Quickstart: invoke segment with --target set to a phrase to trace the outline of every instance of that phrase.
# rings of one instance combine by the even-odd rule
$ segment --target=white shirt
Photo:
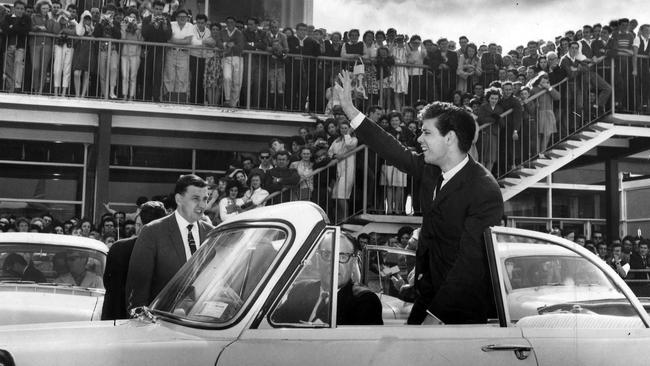
[[[190,45],[199,47],[203,46],[203,41],[211,37],[211,33],[210,29],[206,26],[203,32],[198,31],[198,25],[193,25],[193,37]],[[190,55],[196,57],[207,58],[207,51],[200,50],[196,49],[190,49]]]
[[[191,23],[187,22],[182,29],[179,25],[178,22],[174,21],[175,22],[171,22],[172,38],[172,40],[182,40],[189,36],[193,37],[194,33],[194,27]]]
[[[174,213],[181,235],[183,242],[186,256],[186,260],[189,260],[191,256],[191,253],[188,240],[188,231],[187,226],[191,223],[185,220],[179,213],[177,209]],[[199,229],[198,222],[193,222],[192,233],[195,243],[197,250],[199,249],[200,243]]]
[[[644,53],[649,47],[650,49],[650,38],[647,39],[645,38],[640,34],[638,34],[637,37],[634,38],[632,46],[635,47],[639,48],[639,51],[643,51]],[[640,48],[641,44],[640,44],[641,39],[643,39],[646,50],[641,50]]]
[[[454,167],[448,171],[442,173],[443,181],[441,185],[441,189],[467,164],[469,160],[469,156],[467,154],[466,157],[458,164]]]

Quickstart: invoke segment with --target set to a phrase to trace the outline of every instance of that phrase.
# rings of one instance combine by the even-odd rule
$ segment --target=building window
[[[562,189],[553,189],[552,193],[553,197],[553,217],[570,218],[605,218],[605,191],[599,191],[572,190]]]
[[[505,214],[508,216],[544,217],[548,217],[548,199],[547,195],[548,191],[547,189],[529,188],[509,200],[505,202]]]

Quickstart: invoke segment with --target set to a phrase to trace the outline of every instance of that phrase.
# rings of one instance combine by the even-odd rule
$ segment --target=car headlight
[[[9,352],[5,350],[0,349],[0,366],[15,366],[15,364],[13,358]]]

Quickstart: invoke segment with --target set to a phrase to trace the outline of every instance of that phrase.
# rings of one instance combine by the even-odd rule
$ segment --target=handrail
[[[538,98],[544,94],[549,92],[547,91],[549,90],[541,90],[523,101],[523,103],[528,103]],[[514,112],[515,111],[511,108],[501,114],[500,117],[503,118]],[[478,130],[482,130],[486,128],[495,124],[497,122],[492,122],[480,126]],[[553,87],[559,86],[561,84],[568,81],[568,77],[566,77],[560,81],[552,86]]]
[[[365,144],[357,147],[349,151],[341,156],[331,160],[329,163],[324,166],[312,171],[310,174],[305,177],[300,179],[299,183],[295,185],[290,187],[286,186],[279,190],[270,194],[263,200],[262,205],[266,203],[268,200],[273,198],[291,189],[319,173],[328,169],[333,166],[337,165],[341,161],[366,148]]]

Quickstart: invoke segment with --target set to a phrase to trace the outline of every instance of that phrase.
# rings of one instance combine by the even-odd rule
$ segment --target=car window
[[[570,249],[552,241],[523,235],[497,234],[495,248],[501,278],[503,282],[505,306],[511,323],[516,323],[520,326],[536,325],[552,317],[540,318],[545,315],[553,315],[556,322],[558,316],[566,315],[587,314],[596,317],[638,317],[636,310],[619,286],[597,265],[584,254]]]
[[[289,239],[289,232],[282,228],[249,226],[251,227],[226,229],[207,239],[186,265],[181,269],[153,302],[151,308],[184,320],[221,325],[230,323],[259,291],[268,276],[272,271],[273,264]]]
[[[308,327],[329,327],[332,323],[332,285],[333,279],[335,240],[336,230],[328,229],[312,247],[305,258],[301,263],[297,275],[282,297],[280,301],[271,314],[269,319],[272,325],[277,326]]]
[[[376,293],[383,294],[398,298],[404,301],[413,302],[415,297],[414,286],[415,251],[400,249],[388,247],[367,246],[363,251],[360,257],[362,272],[362,283]]]
[[[2,243],[0,247],[0,281],[6,282],[11,281],[33,282],[85,287],[96,289],[104,289],[102,278],[107,255],[99,251],[87,249],[57,245],[15,243]]]

